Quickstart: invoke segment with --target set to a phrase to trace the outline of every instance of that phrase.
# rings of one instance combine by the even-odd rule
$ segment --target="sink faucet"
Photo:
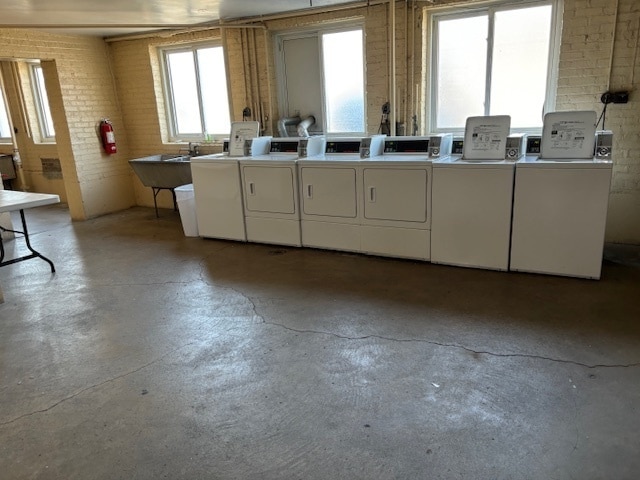
[[[199,154],[199,143],[189,142],[188,146],[189,150],[189,156],[198,156]]]

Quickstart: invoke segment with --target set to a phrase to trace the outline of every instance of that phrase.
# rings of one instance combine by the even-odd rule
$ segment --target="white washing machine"
[[[309,158],[297,160],[300,183],[301,215],[301,233],[302,245],[310,247],[361,252],[361,241],[362,181],[361,156],[366,158],[380,155],[384,147],[384,135],[377,135],[363,139],[347,138],[337,138],[327,139],[325,155],[321,158]]]
[[[247,241],[244,218],[243,202],[239,161],[241,157],[231,156],[231,145],[229,154],[218,154],[195,157],[190,160],[193,182],[199,235],[203,237],[226,239],[243,241]],[[257,154],[268,152],[271,137],[257,137],[243,140],[250,143],[249,151]],[[246,124],[258,122],[241,122]],[[236,148],[235,152],[240,151]]]
[[[541,146],[540,156],[528,156],[516,164],[511,255],[511,270],[595,279],[599,279],[601,275],[605,230],[612,170],[611,149],[594,158],[596,112],[553,112],[545,116]]]
[[[299,195],[297,161],[300,155],[318,155],[325,150],[325,138],[320,136],[307,138],[272,138],[269,155],[259,155],[241,159],[240,164],[243,192],[244,210],[247,241],[295,246],[301,246]]]
[[[386,137],[384,155],[361,161],[362,172],[363,212],[361,223],[361,249],[363,253],[378,255],[425,260],[430,260],[431,193],[432,179],[432,163],[434,155],[438,158],[449,153],[451,145],[451,135],[433,137],[432,142],[430,137]]]
[[[471,117],[467,119],[463,144],[458,138],[452,143],[455,152],[462,143],[463,155],[452,155],[433,164],[431,241],[431,261],[435,263],[508,271],[515,160],[504,160],[511,119],[507,116],[489,116],[485,117]]]

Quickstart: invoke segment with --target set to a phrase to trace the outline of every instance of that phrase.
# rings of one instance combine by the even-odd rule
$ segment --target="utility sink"
[[[158,216],[157,201],[157,196],[160,190],[166,189],[171,190],[174,201],[174,210],[177,209],[175,194],[174,189],[179,186],[193,183],[192,179],[190,163],[190,157],[183,155],[160,154],[129,160],[130,165],[144,186],[152,188],[154,197],[154,204],[156,212],[156,216]]]

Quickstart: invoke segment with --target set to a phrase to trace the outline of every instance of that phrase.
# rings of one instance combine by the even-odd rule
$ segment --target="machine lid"
[[[582,159],[593,158],[595,143],[596,120],[597,116],[595,111],[569,111],[567,112],[550,112],[545,115],[543,125],[540,157],[552,159]]]

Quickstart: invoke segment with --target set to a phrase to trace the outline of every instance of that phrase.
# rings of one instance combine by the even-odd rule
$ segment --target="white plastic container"
[[[195,204],[195,200],[193,184],[187,184],[175,188],[175,193],[182,224],[185,236],[190,237],[197,237],[199,236]]]

